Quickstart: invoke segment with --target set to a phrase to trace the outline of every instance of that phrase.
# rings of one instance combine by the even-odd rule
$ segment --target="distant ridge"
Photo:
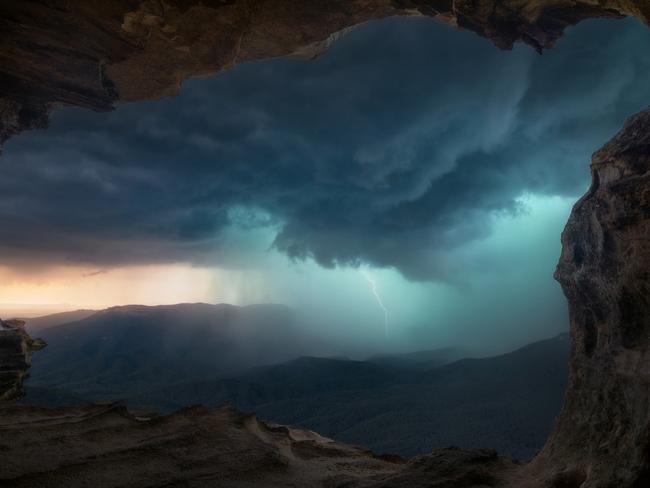
[[[398,366],[418,366],[422,369],[428,369],[443,365],[465,357],[464,352],[460,349],[448,347],[450,348],[441,348],[429,350],[423,350],[407,353],[381,354],[373,355],[366,360],[378,364]]]
[[[115,307],[99,311],[75,321],[40,329],[38,335],[50,344],[41,354],[33,366],[29,385],[44,388],[64,388],[79,394],[105,398],[127,397],[143,388],[183,381],[222,377],[239,373],[253,366],[284,361],[296,356],[296,351],[309,350],[314,341],[296,326],[293,311],[288,307],[274,304],[266,305],[238,306],[223,304],[184,304],[155,306],[131,305]]]
[[[78,321],[43,330],[43,336],[50,344],[35,362],[25,401],[46,405],[76,404],[82,399],[90,401],[125,400],[130,408],[168,412],[194,403],[213,407],[229,404],[278,423],[303,426],[338,440],[366,446],[379,453],[392,452],[408,457],[450,445],[470,448],[491,445],[503,454],[522,459],[531,457],[543,444],[560,409],[568,374],[567,365],[570,342],[567,334],[530,344],[512,352],[489,358],[452,360],[458,351],[446,349],[372,357],[366,361],[308,356],[281,358],[306,348],[299,330],[291,321],[291,309],[277,305],[239,307],[230,305],[184,304],[170,306],[150,307],[133,305],[108,309]]]
[[[36,317],[23,319],[26,323],[26,327],[29,333],[37,333],[44,329],[84,319],[96,313],[96,310],[85,309],[75,310],[76,311],[63,312]]]

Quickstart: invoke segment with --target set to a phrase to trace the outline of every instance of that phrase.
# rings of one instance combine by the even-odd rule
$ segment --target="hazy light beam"
[[[364,270],[359,271],[368,283],[369,283],[371,291],[375,298],[379,306],[383,310],[384,316],[384,329],[386,340],[388,337],[388,310],[385,306],[378,292],[375,280]]]

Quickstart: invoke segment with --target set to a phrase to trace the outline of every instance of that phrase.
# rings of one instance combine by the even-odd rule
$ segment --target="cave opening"
[[[125,399],[131,410],[146,416],[196,403],[213,406],[228,402],[282,424],[299,424],[335,439],[409,457],[451,444],[467,448],[490,446],[506,455],[527,461],[541,449],[561,408],[569,349],[567,302],[550,275],[560,253],[559,236],[573,204],[589,185],[586,165],[593,151],[618,131],[626,117],[649,104],[643,83],[650,59],[634,47],[647,41],[648,31],[634,21],[587,21],[571,29],[555,49],[540,57],[524,45],[503,53],[484,40],[423,19],[387,19],[357,27],[312,60],[274,59],[244,64],[213,78],[187,81],[177,98],[127,104],[106,115],[62,108],[53,114],[49,131],[16,137],[4,145],[0,213],[16,232],[3,240],[3,312],[27,318],[28,327],[50,343],[33,366],[25,404],[64,405]],[[601,356],[609,311],[587,278],[568,291],[568,255],[577,270],[593,266],[593,243],[573,238],[570,221],[557,274],[569,298],[576,292],[586,307],[571,311],[587,361]],[[623,347],[642,351],[646,343],[645,280],[640,275],[618,302]],[[589,477],[581,466],[557,473],[553,486],[581,486]],[[605,254],[620,245],[613,234],[590,228]],[[231,331],[231,335],[210,336],[215,320]],[[20,302],[24,295],[43,297],[41,303]],[[624,392],[604,391],[614,399]]]

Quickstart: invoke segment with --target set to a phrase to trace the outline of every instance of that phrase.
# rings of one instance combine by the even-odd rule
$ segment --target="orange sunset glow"
[[[0,313],[4,316],[33,316],[73,309],[99,309],[127,303],[135,303],[147,305],[168,304],[182,302],[214,301],[219,289],[215,271],[207,268],[199,268],[181,264],[136,266],[107,269],[100,269],[75,266],[69,267],[50,267],[27,274],[7,268],[0,268]]]

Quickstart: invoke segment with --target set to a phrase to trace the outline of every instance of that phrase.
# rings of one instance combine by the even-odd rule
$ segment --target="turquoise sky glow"
[[[303,324],[337,344],[337,351],[413,350],[455,345],[479,354],[500,352],[568,329],[565,299],[552,276],[560,252],[560,234],[572,205],[589,185],[589,157],[621,127],[625,118],[649,104],[650,54],[636,48],[649,42],[650,33],[634,21],[589,21],[572,28],[556,48],[540,56],[525,45],[501,52],[484,39],[425,18],[374,21],[356,28],[316,60],[276,59],[246,64],[213,77],[187,81],[177,97],[122,106],[107,115],[72,108],[55,110],[49,131],[25,133],[7,143],[0,169],[0,218],[12,232],[0,241],[0,305],[50,303],[94,307],[133,302],[205,301],[238,303],[281,302],[295,307]],[[389,313],[389,339],[385,339],[383,314],[361,269],[375,280],[378,292]]]

